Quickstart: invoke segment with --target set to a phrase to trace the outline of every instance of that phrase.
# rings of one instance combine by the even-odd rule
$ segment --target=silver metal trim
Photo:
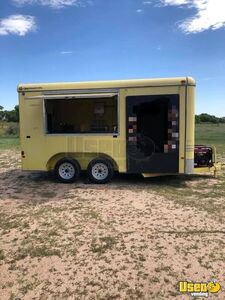
[[[116,136],[120,136],[120,134],[118,133],[45,133],[46,136],[63,136],[67,137],[76,136],[109,136],[113,137]]]
[[[43,99],[41,100],[50,99],[63,99],[61,100],[70,99],[76,99],[95,98],[110,98],[119,94],[117,93],[103,93],[101,94],[61,94],[43,95],[33,96],[29,97],[25,97],[25,100],[30,100]]]
[[[50,95],[55,94],[53,95],[64,94],[92,94],[99,93],[97,94],[104,93],[119,93],[119,89],[66,89],[62,90],[56,90],[44,91],[43,95]]]

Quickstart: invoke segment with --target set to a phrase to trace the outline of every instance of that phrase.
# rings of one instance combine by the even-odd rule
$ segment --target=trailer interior
[[[101,134],[101,133],[108,134],[112,133],[114,134],[118,132],[118,103],[117,105],[118,100],[116,95],[109,97],[85,97],[79,98],[79,96],[69,99],[65,98],[49,99],[45,99],[46,128],[46,133],[51,134],[92,134],[90,133]]]

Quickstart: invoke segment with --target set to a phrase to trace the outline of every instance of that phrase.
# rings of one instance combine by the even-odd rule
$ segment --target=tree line
[[[216,116],[205,113],[201,113],[203,114],[197,115],[195,117],[195,121],[197,124],[200,123],[212,123],[214,124],[225,123],[225,117],[216,117]]]
[[[0,121],[11,122],[19,122],[19,105],[16,105],[13,110],[4,110],[4,107],[0,105]]]
[[[4,107],[0,105],[0,121],[13,122],[19,122],[19,105],[16,105],[13,110],[4,110]],[[212,123],[216,124],[221,123],[225,123],[225,117],[216,117],[216,116],[205,113],[203,113],[199,115],[195,115],[195,121],[197,124],[202,123]]]

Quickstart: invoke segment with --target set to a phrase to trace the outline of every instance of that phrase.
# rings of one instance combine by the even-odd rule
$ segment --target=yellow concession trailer
[[[205,154],[200,151],[196,155],[194,148],[194,114],[195,80],[190,77],[173,78],[88,82],[55,83],[41,84],[22,84],[18,86],[20,113],[20,123],[22,166],[22,170],[54,170],[58,179],[64,182],[73,182],[78,178],[81,170],[85,170],[90,180],[96,183],[105,183],[112,178],[114,171],[125,173],[140,173],[146,176],[152,176],[168,174],[193,174],[198,170],[205,171],[215,168],[215,152],[213,151],[204,163],[195,163],[195,155],[201,160]]]

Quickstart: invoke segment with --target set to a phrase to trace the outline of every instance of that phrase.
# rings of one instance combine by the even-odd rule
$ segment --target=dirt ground
[[[210,293],[209,299],[225,299],[225,174],[223,173],[216,179],[210,176],[198,176],[166,177],[151,179],[145,179],[139,176],[117,175],[110,184],[104,185],[85,184],[85,176],[74,184],[61,184],[56,182],[52,174],[36,172],[21,172],[20,167],[20,159],[19,152],[14,150],[2,150],[0,154],[0,299],[150,299],[177,299],[181,300],[194,299],[190,294],[181,294],[178,290],[178,281],[208,282],[214,279],[221,284],[221,290],[216,294]]]

